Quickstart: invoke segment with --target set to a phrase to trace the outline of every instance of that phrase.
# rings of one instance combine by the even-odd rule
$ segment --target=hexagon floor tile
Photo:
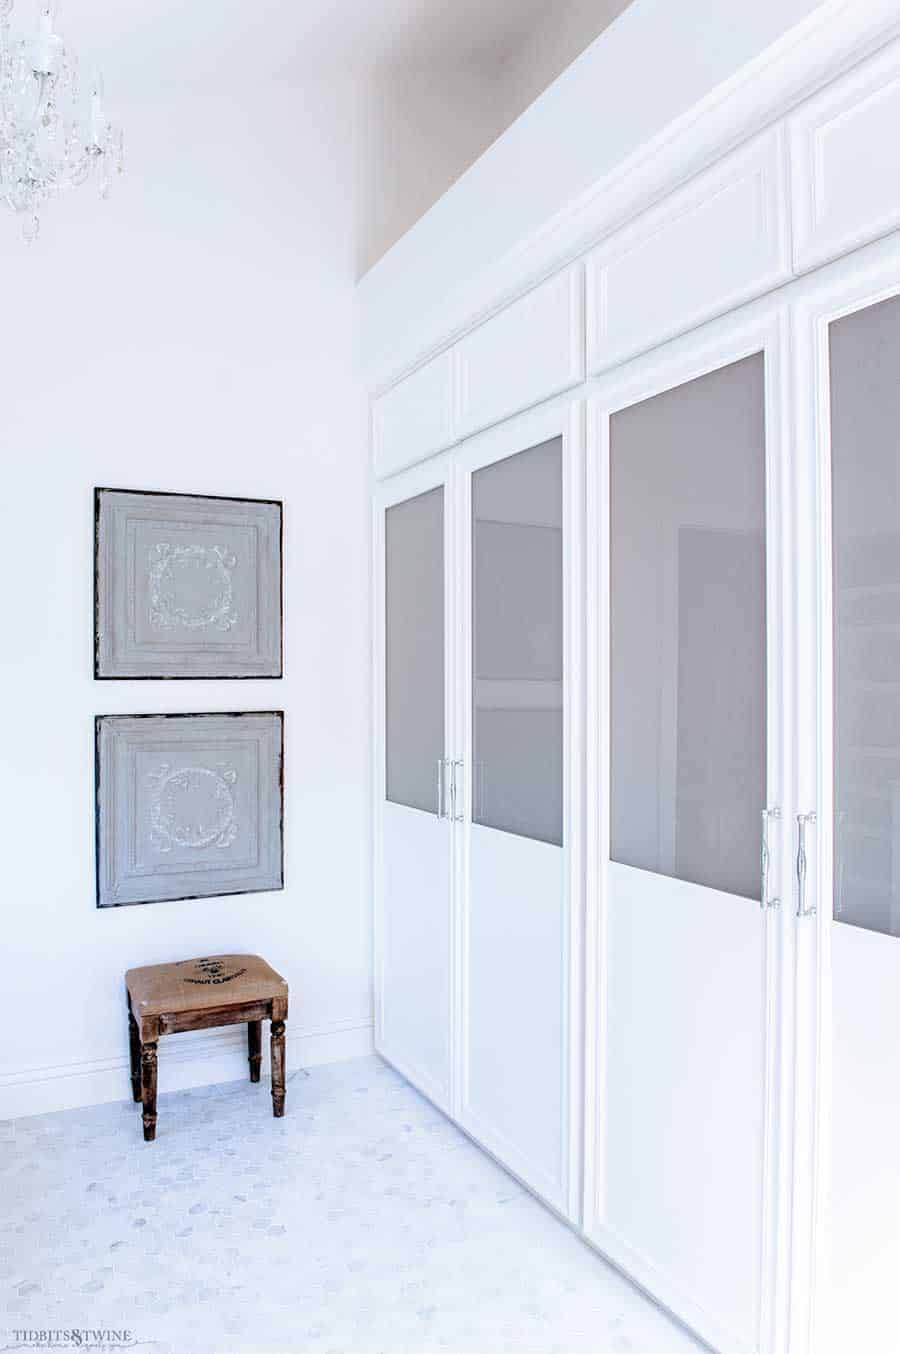
[[[73,1329],[130,1331],[129,1346],[161,1354],[214,1354],[299,1351],[309,1354],[697,1354],[700,1346],[573,1234],[386,1065],[374,1057],[297,1072],[289,1080],[286,1117],[272,1119],[268,1085],[237,1082],[160,1096],[157,1142],[142,1143],[139,1107],[127,1102],[24,1119],[5,1124],[0,1175],[0,1349],[28,1348],[21,1331]]]

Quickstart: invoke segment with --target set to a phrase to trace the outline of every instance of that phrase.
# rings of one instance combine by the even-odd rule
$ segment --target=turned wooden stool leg
[[[143,1103],[143,1135],[146,1142],[155,1141],[157,1118],[157,1043],[143,1043],[141,1050],[142,1095]]]
[[[272,1020],[270,1041],[271,1049],[271,1083],[273,1107],[273,1113],[275,1117],[282,1117],[284,1113],[285,1089],[285,1025],[283,1020]]]
[[[250,1071],[250,1081],[257,1084],[260,1080],[261,1058],[262,1020],[248,1021],[248,1051]]]
[[[141,1077],[141,1050],[140,1039],[137,1025],[130,1008],[128,1012],[129,1029],[130,1071],[133,1100],[139,1104],[142,1100]]]

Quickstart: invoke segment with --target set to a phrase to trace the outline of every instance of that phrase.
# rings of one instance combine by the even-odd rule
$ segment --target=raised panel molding
[[[592,251],[587,260],[587,362],[589,374],[598,373],[771,289],[791,277],[785,140],[781,127],[753,139]]]
[[[802,106],[789,120],[794,231],[794,264],[799,273],[885,234],[900,224],[900,41],[895,41],[873,58],[863,63]]]
[[[453,353],[445,351],[420,367],[373,402],[373,459],[376,476],[384,477],[432,455],[450,445],[455,439],[453,408]]]
[[[455,347],[458,435],[466,436],[521,411],[580,383],[584,378],[583,269],[579,263],[549,279],[466,335]]]

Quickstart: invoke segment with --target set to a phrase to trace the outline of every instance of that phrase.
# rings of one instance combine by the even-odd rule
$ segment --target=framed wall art
[[[283,711],[231,713],[96,716],[96,902],[100,908],[283,888]]]
[[[99,679],[172,678],[277,678],[282,676],[282,504],[276,501],[99,488],[95,490],[95,677]]]

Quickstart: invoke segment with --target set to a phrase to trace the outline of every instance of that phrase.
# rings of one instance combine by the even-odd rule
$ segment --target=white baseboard
[[[54,1066],[34,1067],[0,1072],[0,1120],[131,1099],[128,1056],[120,1056]],[[248,1077],[246,1029],[242,1026],[213,1031],[170,1036],[159,1041],[159,1094]],[[374,1051],[372,1023],[339,1022],[311,1031],[294,1031],[287,1022],[287,1049],[288,1075],[298,1067],[309,1067],[369,1055]],[[268,1065],[268,1039],[263,1037],[264,1076]]]

